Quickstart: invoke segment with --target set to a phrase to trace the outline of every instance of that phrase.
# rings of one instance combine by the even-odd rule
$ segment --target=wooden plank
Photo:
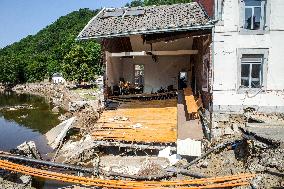
[[[177,117],[177,99],[171,99],[169,100],[141,101],[131,102],[125,102],[120,105],[117,110],[110,110],[103,112],[93,133],[93,137],[95,138],[100,136],[100,139],[104,139],[107,140],[111,138],[116,138],[113,140],[119,141],[123,141],[132,142],[132,141],[145,143],[149,142],[168,143],[176,143]],[[116,116],[127,117],[129,120],[125,121],[115,120],[112,119]],[[137,128],[134,127],[138,124]]]

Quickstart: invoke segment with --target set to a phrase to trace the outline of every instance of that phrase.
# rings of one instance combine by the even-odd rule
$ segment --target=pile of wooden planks
[[[110,140],[131,142],[152,143],[175,143],[177,138],[177,99],[170,99],[168,100],[138,101],[125,102],[121,103],[119,107],[115,110],[108,110],[103,112],[101,117],[98,121],[92,134],[95,140]]]

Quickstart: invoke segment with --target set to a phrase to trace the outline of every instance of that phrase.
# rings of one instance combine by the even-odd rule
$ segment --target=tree
[[[143,6],[144,5],[142,0],[134,0],[130,3],[128,3],[124,6],[129,7],[134,7]]]
[[[168,5],[182,3],[189,3],[193,1],[191,0],[134,0],[130,3],[127,3],[126,6],[131,7],[143,6],[160,5]]]
[[[68,54],[64,57],[63,66],[63,72],[64,76],[67,80],[80,82],[84,81],[84,82],[88,81],[93,80],[95,79],[96,75],[101,74],[101,67],[100,63],[101,55],[101,50],[100,45],[96,43],[91,41],[92,42],[85,42],[89,44],[80,43],[75,45],[74,45]]]
[[[80,9],[60,18],[52,24],[44,28],[35,35],[30,35],[20,41],[15,43],[0,50],[0,83],[14,84],[26,82],[31,82],[40,81],[56,72],[61,72],[66,69],[67,76],[75,76],[74,78],[79,79],[80,73],[85,72],[86,68],[88,68],[87,74],[82,79],[86,80],[92,78],[96,74],[101,74],[101,67],[100,63],[101,53],[100,45],[94,41],[79,42],[75,41],[77,35],[81,31],[91,18],[93,18],[98,12],[98,10],[94,11],[87,9]],[[74,64],[76,61],[75,57],[68,59],[68,56],[71,56],[77,46],[81,46],[84,55],[86,64],[80,68],[81,64]],[[78,62],[83,62],[78,57]],[[73,63],[67,64],[68,61]]]

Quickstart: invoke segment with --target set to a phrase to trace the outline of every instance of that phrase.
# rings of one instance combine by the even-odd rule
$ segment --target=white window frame
[[[267,89],[267,81],[268,63],[269,49],[259,48],[260,49],[246,48],[241,48],[237,50],[238,57],[237,62],[238,60],[238,71],[237,69],[238,74],[237,77],[238,75],[236,90],[238,93],[247,92],[253,92],[261,90],[266,91]],[[262,55],[262,68],[261,81],[261,87],[259,88],[248,88],[242,87],[241,82],[241,71],[242,59],[243,55]],[[250,84],[251,86],[251,80],[249,80]]]
[[[270,6],[271,0],[262,0],[261,2],[261,6],[245,6],[245,0],[239,0],[239,5],[240,9],[239,13],[240,13],[239,19],[240,17],[239,26],[239,30],[240,34],[248,35],[257,34],[264,34],[268,32],[269,32],[270,24],[270,10],[271,4]],[[248,29],[245,28],[245,8],[247,7],[260,7],[261,9],[261,16],[260,25],[260,29],[256,30]],[[253,11],[254,13],[254,9],[252,9]]]
[[[259,58],[255,58],[255,60],[252,59],[254,58],[242,58],[241,61],[241,68],[242,70],[242,65],[249,65],[249,76],[247,77],[242,77],[241,75],[241,80],[244,79],[248,79],[249,81],[249,85],[248,87],[244,87],[241,85],[240,87],[247,89],[247,88],[249,89],[253,89],[262,88],[263,82],[263,57]],[[253,81],[252,74],[252,69],[253,65],[260,65],[261,70],[259,71],[261,72],[259,77],[260,87],[252,87],[252,85],[251,85]],[[248,60],[243,60],[246,59]],[[256,56],[258,56],[257,54]]]
[[[264,8],[263,6],[245,6],[245,9],[251,9],[252,13],[252,19],[255,14],[255,8],[260,8],[262,13]],[[264,20],[263,15],[261,12],[260,24],[260,28],[257,30],[262,30],[263,26],[264,27],[263,23],[264,25]],[[252,20],[251,24],[250,29],[245,28],[245,29],[250,30],[255,30],[253,29],[254,23]],[[244,17],[244,21],[245,23],[245,19]]]

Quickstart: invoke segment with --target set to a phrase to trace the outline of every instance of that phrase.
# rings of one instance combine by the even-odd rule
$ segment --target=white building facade
[[[226,112],[243,113],[244,108],[254,108],[256,111],[265,113],[284,112],[284,16],[284,0],[215,0],[215,17],[218,21],[215,26],[213,33],[213,51],[212,55],[213,83],[212,91],[213,95],[213,112]]]

